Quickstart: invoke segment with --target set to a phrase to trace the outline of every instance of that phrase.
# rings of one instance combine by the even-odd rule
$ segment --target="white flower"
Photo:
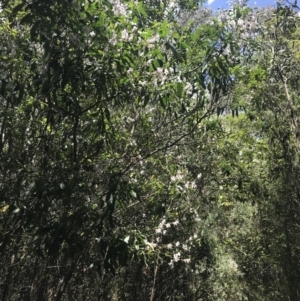
[[[228,259],[228,264],[230,268],[236,271],[238,270],[238,266],[236,262],[232,259],[230,259],[232,258]]]
[[[211,95],[208,89],[206,89],[205,92],[205,96],[209,101],[211,99]]]
[[[190,263],[191,261],[191,259],[189,258],[185,259],[182,260],[186,263]]]
[[[183,179],[183,175],[182,175],[181,171],[178,171],[176,177],[177,180],[182,180]]]
[[[163,219],[159,225],[158,229],[159,228],[162,229],[166,222],[166,219]]]
[[[112,3],[114,3],[113,10],[114,14],[117,15],[126,15],[127,5],[125,5],[118,0],[116,0]]]
[[[173,255],[173,257],[175,262],[178,262],[180,259],[181,253],[179,252]]]
[[[174,227],[175,226],[179,224],[179,221],[177,220],[173,222]]]
[[[155,34],[154,36],[149,39],[148,40],[149,45],[150,44],[154,44],[154,43],[159,41],[159,37],[160,38],[158,34]]]
[[[174,1],[170,1],[169,3],[169,7],[172,8],[176,7],[176,3]]]
[[[181,78],[179,77],[181,76],[177,76],[177,82],[180,83],[182,82]]]
[[[125,28],[121,33],[121,38],[124,40],[128,40],[129,39],[129,35],[127,30]]]
[[[163,83],[165,81],[166,77],[162,68],[157,68],[157,70],[153,72],[153,74],[157,79],[159,81]]]
[[[175,244],[175,245],[177,248],[180,244],[181,243],[177,241]]]
[[[177,186],[177,190],[181,192],[182,190],[183,192],[183,190],[182,186],[178,185]]]
[[[191,188],[194,189],[198,186],[196,184],[193,180],[193,182],[191,182]]]
[[[158,234],[162,232],[163,231],[159,228],[157,229],[155,229],[156,234]]]
[[[110,40],[109,41],[110,44],[114,46],[117,44],[117,37],[115,32],[114,32]]]
[[[174,261],[172,259],[169,264],[169,265],[172,269],[174,266]]]
[[[96,33],[93,31],[91,31],[89,35],[92,37],[96,36]]]
[[[153,60],[154,59],[149,59],[146,63],[147,66],[151,66],[150,65]]]
[[[130,68],[127,70],[127,74],[129,74],[133,72],[133,70],[134,69]]]
[[[238,23],[239,27],[240,26],[244,24],[244,21],[241,19],[239,19],[237,23]]]
[[[185,244],[183,244],[182,247],[184,250],[188,250],[188,246]]]
[[[133,118],[129,117],[127,117],[126,121],[131,123],[135,121]]]
[[[165,228],[170,228],[171,226],[170,222],[169,224],[168,222],[165,226],[167,227]]]
[[[170,242],[167,246],[168,249],[172,249],[172,247],[173,247],[171,243]]]
[[[191,84],[192,83],[187,82],[184,88],[184,90],[188,93],[186,94],[191,94],[193,88]]]
[[[198,237],[197,234],[193,234],[195,235],[192,237],[196,239]]]
[[[168,230],[163,230],[162,234],[165,235],[166,235],[167,231]]]
[[[192,97],[190,98],[193,100],[197,100],[197,93],[193,93]]]

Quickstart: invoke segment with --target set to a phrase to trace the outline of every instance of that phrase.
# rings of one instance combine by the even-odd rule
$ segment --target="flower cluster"
[[[127,5],[123,3],[119,0],[116,0],[112,2],[113,6],[113,11],[115,15],[121,15],[125,16],[127,15],[128,7]]]
[[[182,171],[180,170],[178,170],[176,176],[171,176],[171,181],[174,182],[183,180],[184,176]]]
[[[189,258],[181,259],[181,254],[182,253],[178,252],[173,255],[173,259],[169,262],[169,265],[172,269],[174,266],[174,262],[182,261],[182,262],[186,263],[190,263],[191,261],[191,259]]]
[[[158,226],[156,230],[155,228],[155,233],[158,234],[166,235],[167,231],[167,229],[171,228],[171,225],[175,226],[179,225],[179,220],[175,220],[175,221],[171,223],[167,223],[165,218],[163,218],[163,219]],[[157,242],[160,242],[161,238],[159,237],[156,238]]]
[[[160,38],[159,34],[154,34],[153,36],[146,41],[146,46],[147,44],[148,48],[150,48],[154,47],[155,43],[159,42]]]
[[[177,249],[181,249],[183,252],[189,250],[188,244],[180,243],[178,240],[175,244],[169,243],[165,246],[168,250],[172,250],[172,249],[176,250],[173,254],[173,258],[169,263],[170,267],[173,268],[175,262],[179,262],[180,261],[186,263],[190,263],[191,259],[187,258],[185,259],[181,259],[182,254],[183,253]],[[179,225],[179,220],[175,220],[174,222],[168,222],[167,223],[166,218],[163,218],[156,229],[155,228],[156,238],[156,242],[159,243],[161,242],[161,235],[165,235],[166,234],[168,229],[170,229],[172,225],[176,227],[177,226]]]
[[[158,68],[157,69],[157,70],[153,72],[154,80],[154,84],[157,85],[157,83],[164,84],[166,79],[167,79],[167,77],[169,73],[168,69]]]

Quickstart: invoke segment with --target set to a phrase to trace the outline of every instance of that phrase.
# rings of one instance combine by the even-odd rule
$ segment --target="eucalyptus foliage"
[[[7,0],[2,2],[0,16],[0,80],[0,202],[1,300],[293,300],[298,300],[299,266],[299,195],[298,191],[299,111],[297,87],[298,77],[299,20],[294,8],[255,9],[235,3],[230,10],[213,13],[198,7],[196,1],[119,1],[97,0],[73,1],[61,0],[37,1]]]

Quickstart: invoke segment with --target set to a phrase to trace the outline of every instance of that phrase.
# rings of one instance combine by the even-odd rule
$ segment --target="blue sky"
[[[205,4],[204,5],[209,7],[215,10],[219,8],[226,8],[228,7],[227,0],[207,0]],[[254,7],[256,2],[256,6],[258,7],[273,6],[277,5],[275,3],[276,0],[251,0],[248,2],[249,6]]]

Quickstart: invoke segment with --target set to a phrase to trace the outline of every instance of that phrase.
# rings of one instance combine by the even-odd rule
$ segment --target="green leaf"
[[[161,27],[160,32],[159,32],[161,37],[164,38],[166,37],[169,31],[168,27],[168,23],[164,20]]]
[[[137,11],[143,15],[146,16],[147,14],[143,7],[143,3],[141,2],[137,2],[139,3],[136,7]]]
[[[134,198],[137,198],[137,195],[135,191],[131,190],[130,193]]]
[[[161,105],[164,109],[166,109],[167,101],[165,97],[159,96],[159,101]]]
[[[100,27],[104,27],[106,18],[106,14],[103,12],[101,12],[99,20],[98,24],[99,22]]]
[[[156,67],[154,68],[159,68],[160,66],[160,64],[158,60],[154,60],[153,63],[153,65]]]
[[[181,82],[177,82],[176,87],[177,93],[180,98],[183,96],[183,84]]]
[[[219,59],[218,64],[220,68],[224,73],[225,75],[227,72],[227,71],[225,67],[224,66],[223,62],[220,60]]]
[[[25,6],[26,2],[25,1],[23,2],[22,0],[22,2],[13,8],[12,13],[14,15],[15,15],[20,11],[21,11],[24,6]]]

